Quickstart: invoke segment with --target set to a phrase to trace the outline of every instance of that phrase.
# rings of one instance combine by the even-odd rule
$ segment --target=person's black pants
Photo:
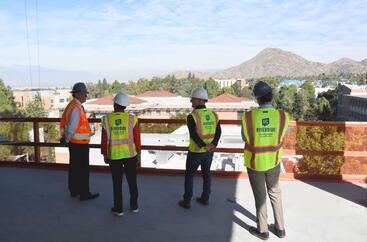
[[[89,148],[88,144],[75,144],[69,143],[69,156],[70,154],[69,164],[68,185],[70,193],[73,197],[75,195],[86,196],[90,193],[89,188]]]
[[[111,171],[113,183],[113,190],[114,208],[119,211],[123,212],[122,190],[122,186],[123,172],[125,171],[130,193],[130,209],[138,209],[138,199],[137,176],[136,168],[137,164],[137,155],[135,157],[117,160],[109,160],[109,164]]]

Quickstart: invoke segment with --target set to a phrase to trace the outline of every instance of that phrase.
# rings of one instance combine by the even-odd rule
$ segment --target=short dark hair
[[[273,93],[271,92],[267,94],[259,98],[258,97],[258,102],[261,103],[267,103],[272,101],[273,97]]]
[[[126,107],[127,106],[122,106],[116,103],[114,103],[114,110],[119,109],[125,109]]]

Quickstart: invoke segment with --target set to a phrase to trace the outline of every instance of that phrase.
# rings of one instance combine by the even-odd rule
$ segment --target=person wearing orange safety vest
[[[275,234],[281,238],[285,237],[285,232],[282,207],[281,192],[279,185],[280,165],[282,158],[282,142],[288,126],[289,120],[289,115],[282,111],[273,108],[272,103],[273,96],[271,87],[265,82],[260,81],[254,85],[253,93],[260,107],[251,111],[245,112],[242,118],[242,137],[245,142],[244,155],[244,160],[255,200],[257,223],[257,227],[250,227],[249,232],[260,239],[265,240],[269,238],[267,219],[266,197],[268,193],[273,208],[275,224],[274,225]]]
[[[102,117],[102,130],[101,153],[104,155],[105,161],[110,166],[113,183],[113,195],[114,205],[111,209],[112,214],[119,216],[123,216],[122,187],[122,180],[123,172],[125,172],[129,188],[130,196],[130,209],[134,214],[139,212],[138,204],[137,165],[140,161],[141,146],[139,124],[136,116],[125,112],[126,107],[129,105],[129,99],[128,95],[120,91],[114,98],[114,112],[106,115]]]
[[[89,145],[91,133],[89,123],[82,105],[85,101],[88,93],[86,85],[83,83],[76,83],[71,91],[73,98],[66,107],[62,115],[60,123],[61,137],[60,142],[69,147],[69,162],[68,185],[71,197],[80,196],[80,200],[83,201],[93,199],[98,197],[99,193],[91,194],[89,188]]]
[[[194,109],[187,117],[187,125],[189,130],[190,138],[186,162],[185,179],[185,191],[183,196],[183,200],[179,200],[179,205],[184,208],[189,209],[191,206],[191,199],[193,195],[193,176],[200,165],[203,177],[203,190],[200,197],[196,197],[196,201],[203,205],[208,205],[209,201],[209,197],[211,190],[211,180],[210,167],[212,162],[214,151],[217,145],[221,135],[221,128],[217,114],[213,111],[206,108],[205,103],[208,99],[207,91],[203,87],[198,87],[193,90],[191,94],[191,102]]]

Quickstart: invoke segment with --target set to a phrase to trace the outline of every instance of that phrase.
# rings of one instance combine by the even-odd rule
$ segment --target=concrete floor
[[[209,206],[203,206],[193,201],[191,210],[181,209],[177,204],[183,193],[183,176],[160,176],[142,175],[138,177],[140,210],[138,214],[130,213],[126,205],[124,217],[115,217],[109,212],[112,205],[112,180],[109,173],[91,173],[91,192],[99,192],[101,196],[96,200],[81,202],[77,199],[70,198],[67,188],[67,172],[60,170],[31,169],[4,167],[0,167],[0,241],[7,242],[78,241],[76,242],[112,241],[143,242],[147,241],[174,242],[188,241],[193,242],[224,242],[261,241],[248,233],[248,226],[255,226],[254,203],[248,179],[213,178],[211,202]],[[271,232],[269,241],[294,241],[301,242],[334,241],[367,241],[367,185],[337,182],[318,182],[282,181],[284,215],[287,235],[284,239],[279,239]],[[202,183],[198,176],[195,180],[195,194],[199,196]],[[269,224],[273,223],[271,208],[268,203]],[[125,181],[124,186],[124,195],[129,193]],[[124,199],[124,204],[128,205],[128,195]]]

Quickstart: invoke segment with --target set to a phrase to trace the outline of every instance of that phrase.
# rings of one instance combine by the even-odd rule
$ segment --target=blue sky
[[[275,47],[294,52],[312,61],[330,62],[346,56],[358,61],[367,58],[367,5],[365,0],[343,1],[332,0],[316,1],[289,1],[219,0],[215,1],[203,0],[168,0],[164,1],[154,0],[139,1],[131,0],[120,1],[86,0],[80,1],[64,0],[60,1],[38,0],[39,54],[41,67],[98,73],[111,78],[143,77],[151,74],[166,73],[177,70],[214,70],[227,68],[239,64],[255,55],[264,48]],[[16,0],[0,0],[0,66],[29,65],[27,45],[24,1]],[[31,65],[37,65],[37,47],[36,0],[27,0],[27,10],[31,59]]]

